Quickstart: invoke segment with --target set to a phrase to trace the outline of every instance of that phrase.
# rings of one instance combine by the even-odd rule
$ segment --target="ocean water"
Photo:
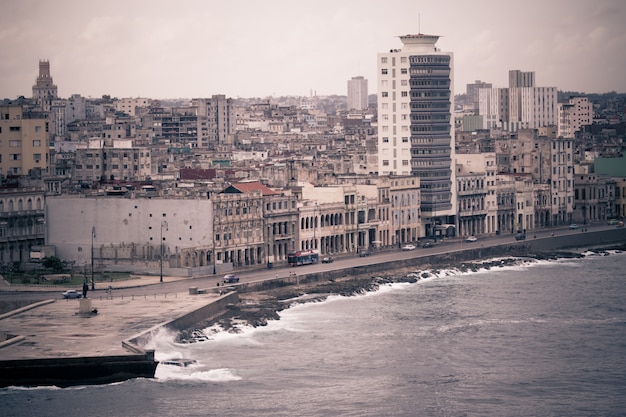
[[[603,255],[592,254],[580,259],[526,262],[514,267],[493,268],[476,272],[438,271],[414,284],[390,284],[373,293],[352,297],[333,296],[324,302],[301,304],[281,312],[281,319],[260,328],[242,328],[241,334],[215,333],[210,341],[188,345],[174,343],[174,335],[162,334],[153,341],[159,359],[188,358],[198,362],[186,368],[159,365],[155,379],[137,379],[110,385],[65,388],[9,388],[0,390],[0,409],[3,416],[418,416],[624,416],[626,410],[626,252]]]

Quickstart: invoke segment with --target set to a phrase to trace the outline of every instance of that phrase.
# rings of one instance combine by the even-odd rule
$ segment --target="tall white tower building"
[[[363,110],[368,108],[368,80],[361,76],[357,76],[347,81],[347,106],[348,110]]]
[[[446,230],[446,224],[455,224],[456,205],[454,171],[454,125],[452,120],[453,108],[453,53],[443,52],[435,46],[439,36],[417,34],[400,36],[403,45],[401,49],[393,49],[386,53],[378,53],[378,131],[379,175],[412,175],[420,177],[421,189],[421,212],[425,234],[432,236]]]

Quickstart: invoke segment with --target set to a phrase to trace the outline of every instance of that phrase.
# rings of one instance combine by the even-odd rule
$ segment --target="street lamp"
[[[316,235],[317,223],[317,213],[318,205],[316,201],[314,208],[314,215],[313,222],[314,234],[313,249],[316,249],[317,247]]]
[[[95,226],[92,226],[91,241],[91,281],[92,291],[95,290],[94,271],[94,239],[96,236],[96,230]]]
[[[164,253],[163,246],[163,228],[168,228],[168,223],[164,219],[161,223],[160,232],[160,282],[163,282],[163,251]]]

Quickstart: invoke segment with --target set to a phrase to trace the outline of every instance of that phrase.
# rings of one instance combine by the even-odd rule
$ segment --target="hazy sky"
[[[537,86],[554,86],[561,90],[588,92],[626,92],[626,2],[622,0],[428,0],[315,0],[309,2],[294,0],[0,0],[0,98],[31,97],[40,59],[49,59],[53,78],[61,98],[76,94],[94,98],[107,94],[117,97],[190,98],[224,94],[229,97],[263,97],[272,95],[347,94],[347,80],[360,74],[369,80],[369,93],[376,93],[376,53],[402,47],[399,35],[422,33],[441,36],[437,46],[455,54],[455,93],[465,93],[466,85],[480,79],[497,87],[507,87],[509,69],[535,71]]]

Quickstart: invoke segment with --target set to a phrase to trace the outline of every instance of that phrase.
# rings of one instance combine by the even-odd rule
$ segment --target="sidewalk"
[[[119,289],[145,286],[160,283],[160,276],[142,275],[131,275],[131,278],[127,280],[99,281],[95,282],[96,291],[108,290],[109,286],[113,289]],[[0,292],[9,292],[13,291],[20,292],[30,291],[43,292],[47,291],[54,292],[62,292],[68,289],[82,290],[82,286],[76,286],[60,284],[47,285],[31,284],[11,284],[0,276]],[[163,282],[171,282],[191,279],[186,277],[164,276]],[[89,280],[89,291],[91,291],[91,283]]]

